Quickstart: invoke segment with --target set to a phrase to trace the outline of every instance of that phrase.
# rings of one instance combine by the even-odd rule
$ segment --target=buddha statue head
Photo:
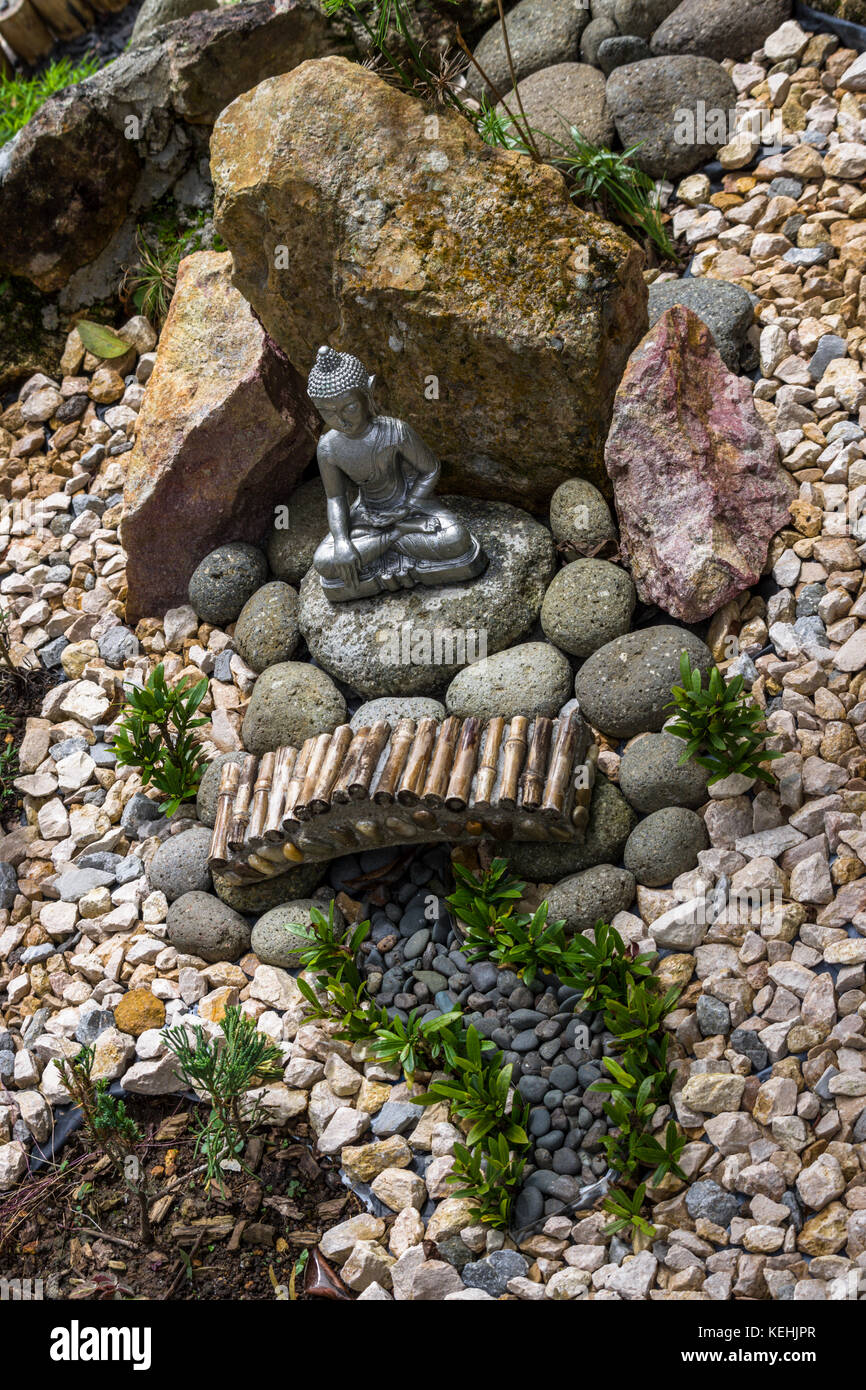
[[[322,417],[328,429],[335,430],[351,438],[356,438],[363,434],[376,412],[372,394],[376,376],[368,374],[360,360],[351,354],[339,352],[326,345],[320,347],[308,381],[308,394]]]

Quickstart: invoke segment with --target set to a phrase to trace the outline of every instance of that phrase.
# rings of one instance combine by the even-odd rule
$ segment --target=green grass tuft
[[[72,64],[67,57],[53,62],[42,72],[34,77],[25,77],[18,75],[11,77],[0,76],[0,147],[8,142],[26,125],[49,98],[62,90],[91,76],[100,69],[101,63],[94,55],[90,54],[76,64]]]

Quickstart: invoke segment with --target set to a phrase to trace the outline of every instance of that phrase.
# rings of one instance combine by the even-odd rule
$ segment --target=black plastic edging
[[[793,18],[803,21],[804,25],[816,30],[836,34],[843,46],[862,52],[866,51],[866,27],[810,7],[799,0],[794,0]]]

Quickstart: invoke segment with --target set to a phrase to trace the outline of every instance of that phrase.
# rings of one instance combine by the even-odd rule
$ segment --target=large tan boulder
[[[367,69],[330,56],[303,64],[239,97],[219,116],[211,146],[217,224],[234,257],[234,282],[299,371],[308,371],[320,343],[354,351],[381,379],[380,408],[409,420],[444,460],[444,487],[541,509],[564,477],[582,475],[610,491],[601,456],[614,393],[631,349],[647,326],[642,252],[624,232],[573,206],[561,174],[512,151],[491,148],[456,111],[432,112],[419,101],[396,90]]]
[[[127,620],[160,615],[166,608],[186,601],[188,580],[199,561],[218,545],[232,540],[259,541],[314,454],[318,423],[297,373],[262,328],[230,280],[231,257],[226,253],[200,252],[181,261],[175,292],[139,417],[136,445],[129,455],[121,536],[127,555]]]

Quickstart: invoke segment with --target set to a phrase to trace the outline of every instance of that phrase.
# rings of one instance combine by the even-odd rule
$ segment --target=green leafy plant
[[[206,759],[192,731],[208,721],[195,715],[209,687],[206,677],[194,684],[187,680],[172,688],[166,684],[163,664],[159,664],[144,685],[127,687],[127,701],[114,735],[113,748],[119,764],[140,767],[143,785],[152,785],[170,798],[164,809],[168,816],[174,815],[183,802],[195,796],[204,770]]]
[[[626,996],[630,981],[650,977],[650,955],[632,954],[614,927],[602,922],[597,922],[593,936],[577,935],[573,938],[574,950],[580,959],[574,974],[580,978],[583,991],[582,1003],[584,1008],[604,1008],[610,998],[620,999]]]
[[[502,1066],[501,1053],[489,1058],[485,1056],[481,1038],[476,1029],[471,1026],[466,1031],[464,1055],[454,1055],[455,1079],[435,1079],[423,1095],[415,1098],[415,1103],[426,1107],[444,1100],[450,1104],[452,1112],[467,1124],[466,1145],[471,1147],[494,1132],[502,1133],[510,1145],[526,1145],[529,1141],[524,1126],[528,1108],[518,1092],[514,1090],[510,1112],[508,1107],[512,1065]]]
[[[667,1072],[651,1071],[641,1077],[626,1070],[616,1059],[608,1057],[603,1061],[612,1079],[595,1082],[589,1090],[607,1093],[608,1099],[604,1104],[604,1111],[615,1127],[602,1140],[609,1163],[626,1180],[641,1168],[654,1168],[652,1182],[659,1183],[668,1171],[678,1177],[685,1178],[677,1163],[686,1141],[674,1122],[669,1122],[664,1147],[649,1131],[658,1105],[670,1087]]]
[[[614,1235],[629,1229],[635,1236],[639,1235],[651,1240],[655,1235],[655,1229],[641,1214],[646,1192],[646,1183],[641,1183],[631,1194],[616,1188],[608,1194],[602,1205],[604,1210],[613,1216],[613,1220],[604,1228],[605,1234]]]
[[[652,981],[646,982],[632,980],[628,982],[625,1001],[608,996],[605,1011],[605,1024],[617,1037],[621,1044],[629,1044],[636,1053],[643,1056],[648,1055],[649,1044],[659,1031],[666,1016],[673,1008],[681,990],[671,987],[663,996]]]
[[[208,1184],[218,1178],[227,1159],[238,1159],[251,1132],[267,1119],[267,1112],[257,1097],[251,1103],[247,1093],[252,1085],[282,1077],[285,1065],[279,1048],[256,1028],[255,1022],[237,1006],[228,1006],[222,1021],[222,1038],[209,1039],[201,1026],[195,1026],[192,1041],[185,1028],[180,1026],[163,1030],[163,1039],[177,1058],[181,1075],[189,1086],[206,1094],[210,1102],[210,1112],[206,1119],[198,1119],[197,1151],[205,1160]]]
[[[507,967],[518,971],[527,984],[531,984],[540,970],[547,970],[558,974],[563,983],[570,983],[570,943],[566,940],[563,920],[547,922],[549,905],[545,900],[533,914],[508,915],[494,923],[492,939],[487,931],[479,932],[471,926],[466,938],[467,958],[471,964],[485,957],[501,967]]]
[[[18,766],[17,751],[14,740],[15,720],[0,706],[0,806],[4,806],[15,797],[13,783],[18,774]]]
[[[462,1195],[472,1196],[487,1223],[505,1225],[513,1193],[518,1185],[525,1159],[510,1156],[511,1146],[526,1147],[529,1141],[524,1126],[526,1106],[515,1091],[509,1113],[511,1066],[502,1067],[502,1058],[489,1040],[482,1040],[475,1029],[462,1030],[459,1009],[426,1020],[414,1009],[405,1021],[396,1012],[392,1018],[368,994],[356,957],[371,927],[368,921],[342,929],[335,925],[332,902],[327,915],[313,908],[309,927],[294,924],[288,929],[308,941],[298,952],[303,966],[312,973],[319,993],[300,975],[297,982],[315,1018],[339,1018],[338,1038],[354,1042],[370,1040],[370,1054],[382,1062],[401,1065],[411,1085],[418,1069],[448,1068],[452,1078],[435,1078],[425,1094],[414,1099],[422,1106],[447,1101],[468,1130],[463,1160],[456,1165],[454,1180],[463,1183]],[[515,887],[504,880],[504,860],[486,878],[487,895],[501,894],[503,903],[510,901]]]
[[[58,1074],[71,1099],[81,1109],[85,1135],[88,1141],[106,1157],[136,1203],[138,1211],[140,1240],[148,1249],[153,1243],[153,1233],[149,1215],[149,1206],[154,1194],[150,1190],[146,1171],[137,1154],[143,1137],[138,1126],[128,1113],[123,1099],[110,1095],[107,1079],[93,1079],[94,1047],[85,1045],[74,1057],[57,1061]]]
[[[136,309],[154,323],[161,325],[166,318],[176,284],[177,272],[183,253],[182,245],[176,240],[167,241],[159,237],[149,237],[143,228],[139,227],[136,232],[136,248],[138,260],[125,274],[122,289],[130,296]]]
[[[329,903],[327,917],[320,909],[312,908],[310,912],[311,925],[288,924],[287,931],[306,940],[308,944],[297,950],[297,955],[303,967],[316,975],[317,983],[324,988],[330,983],[345,982],[356,988],[364,984],[356,960],[360,947],[369,934],[371,927],[369,920],[341,929],[334,922],[334,900]]]
[[[136,231],[136,260],[125,270],[120,289],[122,297],[128,299],[136,310],[157,325],[161,325],[166,318],[175,289],[180,262],[187,255],[200,249],[226,250],[225,243],[212,229],[205,211],[200,211],[191,219],[169,201],[163,200],[146,224],[140,224]]]
[[[485,1149],[478,1146],[473,1149],[459,1143],[454,1144],[454,1165],[447,1181],[456,1185],[455,1196],[470,1199],[474,1205],[471,1209],[472,1220],[498,1227],[507,1225],[511,1201],[521,1185],[526,1161],[525,1154],[514,1154],[505,1135],[500,1133],[491,1137]]]
[[[488,145],[513,150],[532,157],[533,151],[527,135],[517,124],[514,118],[491,103],[485,93],[481,98],[480,109],[475,118],[477,132]]]
[[[446,900],[457,918],[478,937],[485,933],[492,937],[497,924],[502,922],[512,913],[526,886],[522,881],[508,874],[508,862],[503,858],[495,858],[489,867],[480,877],[456,861],[451,864],[458,886]]]
[[[577,934],[567,939],[564,921],[548,922],[549,903],[543,901],[533,914],[515,914],[514,908],[526,885],[507,874],[507,860],[497,858],[482,878],[456,863],[452,868],[461,886],[446,900],[465,927],[465,948],[470,963],[485,959],[517,971],[530,984],[540,970],[555,973],[562,983],[574,986],[582,992],[581,1008],[604,1007],[609,997],[624,998],[630,981],[651,976],[650,955],[635,956],[612,926],[598,921],[593,937]]]
[[[453,1046],[453,1040],[444,1035],[461,1018],[461,1011],[457,1010],[426,1020],[413,1008],[404,1024],[398,1015],[389,1021],[386,1015],[377,1028],[371,1051],[376,1059],[387,1064],[399,1063],[406,1075],[409,1085],[413,1084],[419,1064],[435,1063],[449,1051],[449,1043]],[[452,1062],[457,1058],[453,1049],[450,1053]]]
[[[75,65],[67,57],[52,62],[37,76],[28,78],[18,74],[8,77],[0,73],[0,146],[4,145],[26,125],[49,98],[69,86],[85,80],[100,69],[100,60],[92,54],[88,54]]]
[[[616,214],[628,227],[640,227],[662,256],[672,259],[676,258],[676,250],[667,232],[661,213],[654,181],[631,162],[641,144],[637,144],[622,152],[613,151],[606,147],[594,145],[583,137],[576,127],[570,126],[567,141],[550,140],[558,152],[551,161],[573,182],[575,195],[583,195],[599,203],[606,212]]]
[[[701,670],[692,669],[687,652],[682,652],[680,659],[681,686],[672,687],[673,699],[667,707],[677,710],[678,719],[667,727],[670,733],[686,741],[686,748],[679,761],[681,765],[692,759],[712,774],[708,780],[711,786],[734,772],[772,784],[774,779],[762,763],[781,757],[780,751],[764,749],[766,733],[763,727],[764,713],[743,691],[743,677],[738,675],[726,683],[718,669],[714,666],[705,689]]]

